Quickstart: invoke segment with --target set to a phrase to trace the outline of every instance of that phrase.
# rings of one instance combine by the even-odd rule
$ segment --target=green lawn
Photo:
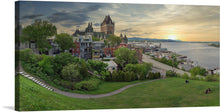
[[[69,92],[84,94],[99,94],[108,93],[121,88],[128,85],[141,82],[148,81],[146,80],[135,80],[137,81],[127,82],[110,82],[102,81],[102,82],[98,87],[98,89],[90,91],[76,90],[71,91]]]
[[[189,84],[185,84],[184,79],[176,78],[169,78],[148,83],[139,85],[128,89],[119,94],[103,98],[95,99],[79,99],[67,97],[50,91],[34,83],[30,80],[21,76],[16,76],[16,91],[18,91],[20,95],[19,97],[16,93],[16,99],[20,101],[19,105],[19,109],[17,104],[16,106],[17,110],[61,110],[84,109],[102,109],[125,108],[135,108],[172,107],[181,107],[204,106],[219,106],[219,82],[211,82],[191,80]],[[213,90],[212,93],[204,94],[203,91],[208,88],[210,88]],[[110,87],[114,85],[109,82],[108,86]],[[107,89],[103,87],[102,89]]]

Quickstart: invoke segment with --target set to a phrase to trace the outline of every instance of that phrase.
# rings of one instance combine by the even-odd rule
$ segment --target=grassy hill
[[[191,80],[189,84],[185,84],[185,80],[178,78],[169,78],[162,80],[155,81],[150,83],[142,84],[128,89],[119,94],[107,97],[96,99],[80,99],[72,98],[55,93],[44,88],[36,84],[30,80],[22,76],[18,75],[16,78],[16,91],[20,95],[16,94],[16,99],[17,103],[16,108],[18,110],[61,110],[84,109],[102,109],[125,108],[142,108],[165,107],[181,107],[204,106],[219,106],[219,82],[210,82]],[[213,90],[212,93],[204,94],[203,91],[208,88],[210,88]]]

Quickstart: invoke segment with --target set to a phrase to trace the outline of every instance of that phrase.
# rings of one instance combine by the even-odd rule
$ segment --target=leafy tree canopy
[[[124,68],[126,64],[136,64],[137,62],[137,58],[135,54],[136,54],[136,52],[129,49],[125,47],[121,47],[116,50],[115,51],[116,60],[115,60],[118,65],[123,68]]]
[[[76,80],[80,80],[81,78],[78,68],[76,64],[69,64],[65,66],[64,66],[61,73],[62,74],[62,78],[68,81],[72,81],[72,82]]]
[[[109,65],[101,61],[95,60],[88,60],[88,64],[91,68],[92,69],[96,71],[98,71],[98,73],[101,73],[101,71],[105,71],[105,68]]]
[[[73,47],[75,47],[75,45],[73,41],[73,39],[70,35],[65,33],[61,33],[61,34],[56,35],[55,41],[59,46],[63,52],[66,50],[68,50]]]
[[[110,45],[115,47],[115,46],[119,45],[122,41],[121,38],[115,35],[108,35],[106,42],[106,43],[110,43]]]
[[[49,37],[54,36],[57,32],[57,30],[55,26],[50,23],[46,21],[34,21],[36,22],[28,26],[23,29],[23,35],[25,35],[21,37],[22,39],[20,40],[29,41],[35,41],[37,45],[37,46],[41,52],[45,51],[45,48],[51,48],[51,46],[50,46],[48,41],[47,40]]]
[[[144,63],[142,64],[127,64],[124,69],[126,71],[137,73],[140,75],[142,73],[145,77],[151,69],[152,68],[152,64],[150,63]]]
[[[208,72],[203,68],[201,68],[198,66],[193,68],[190,70],[191,75],[195,75],[193,76],[198,75],[203,75],[203,76]]]

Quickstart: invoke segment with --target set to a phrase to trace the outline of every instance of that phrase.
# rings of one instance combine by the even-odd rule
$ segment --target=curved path
[[[27,74],[23,69],[20,63],[19,64],[19,72],[16,72],[30,79],[41,86],[51,91],[54,91],[55,92],[69,97],[83,99],[99,98],[100,98],[114,95],[120,93],[125,90],[131,87],[142,84],[152,82],[157,80],[161,80],[159,79],[158,79],[142,82],[134,84],[128,85],[112,92],[103,94],[92,95],[90,94],[80,94],[68,92],[62,91],[52,86],[51,86],[42,80],[37,77],[30,74]]]

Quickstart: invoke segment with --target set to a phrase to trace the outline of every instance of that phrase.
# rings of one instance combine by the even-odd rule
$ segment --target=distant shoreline
[[[219,47],[220,47],[220,46],[219,42],[218,44],[212,43],[213,44],[209,44],[208,46]]]

